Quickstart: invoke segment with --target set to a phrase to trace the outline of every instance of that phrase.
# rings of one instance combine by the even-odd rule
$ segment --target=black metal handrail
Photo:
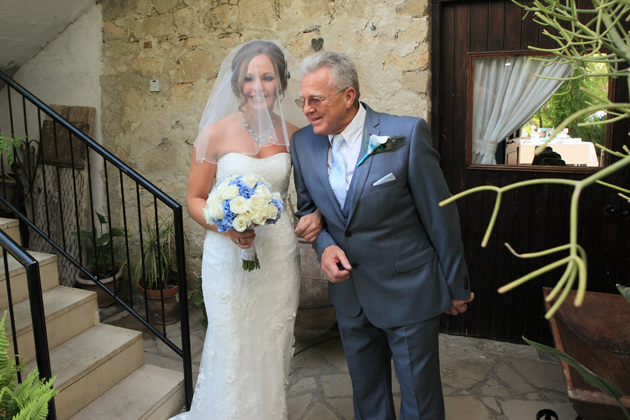
[[[5,180],[0,180],[0,202],[37,235],[136,318],[139,322],[183,359],[184,383],[186,404],[189,409],[193,396],[192,371],[184,242],[183,211],[182,206],[127,165],[101,145],[82,132],[48,106],[6,75],[0,71],[0,79],[6,83],[11,138],[25,137],[23,149],[15,150],[15,155],[25,176],[23,180],[17,179],[18,183],[31,183],[24,188],[26,197],[22,200],[8,200]],[[145,318],[134,309],[132,278],[130,260],[134,254],[130,249],[129,237],[124,235],[124,258],[126,265],[129,304],[120,298],[119,287],[114,279],[114,292],[106,287],[95,274],[91,273],[83,259],[82,243],[77,237],[78,252],[71,252],[71,240],[65,231],[74,225],[73,232],[80,232],[82,226],[90,225],[96,237],[95,200],[104,199],[106,225],[109,241],[104,245],[108,247],[101,255],[109,255],[111,267],[115,265],[116,248],[114,242],[116,230],[112,227],[115,214],[123,223],[125,233],[129,232],[131,210],[136,211],[139,236],[139,249],[135,252],[142,264],[142,272],[145,273],[144,255],[149,246],[163,247],[165,239],[158,236],[155,243],[146,244],[142,234],[142,208],[153,208],[152,215],[156,231],[160,229],[160,213],[158,204],[171,213],[174,229],[175,255],[181,319],[181,349],[167,338],[166,323],[162,316],[161,332],[149,323],[148,299],[145,299]],[[80,170],[76,163],[73,138],[85,146],[89,152],[85,154],[88,195],[81,201],[77,185]],[[52,151],[48,151],[48,166],[55,172],[49,180],[43,167],[44,158],[43,127],[42,114],[52,122]],[[66,168],[72,180],[71,204],[65,207],[62,202],[63,192],[61,188],[62,166]],[[93,168],[95,159],[102,159],[103,196],[99,197],[95,192]],[[59,133],[67,133],[70,161],[62,165],[59,154],[61,140]],[[136,196],[135,203],[129,210],[130,204],[125,199],[125,180],[134,184]],[[45,206],[45,223],[37,223],[35,203],[38,196]],[[120,176],[110,178],[108,174],[108,166],[113,166]],[[89,207],[89,218],[80,218],[81,208]],[[74,219],[69,222],[63,217],[66,210],[74,213]],[[112,203],[113,199],[120,199],[120,212],[113,208]],[[60,238],[53,238],[51,226],[57,226]],[[0,160],[0,174],[6,173],[4,160]],[[94,245],[93,258],[98,260],[99,254]],[[41,187],[35,186],[35,179],[41,177]],[[22,113],[21,119],[15,116],[14,108]],[[164,297],[161,293],[162,315],[164,315]],[[22,103],[14,106],[14,94]],[[59,213],[57,220],[52,220],[54,211]],[[110,191],[115,186],[119,195]],[[21,131],[17,134],[19,124]],[[115,184],[116,177],[120,182]]]
[[[38,261],[27,252],[2,230],[0,228],[0,246],[3,250],[3,257],[5,273],[5,281],[7,286],[9,309],[11,313],[11,329],[13,334],[14,352],[16,359],[18,354],[17,343],[17,336],[15,326],[15,320],[13,312],[10,284],[10,274],[7,253],[11,255],[15,260],[25,268],[28,288],[35,347],[37,364],[40,378],[46,380],[50,380],[52,376],[47,337],[46,326],[39,265]],[[49,412],[47,418],[49,420],[56,420],[56,411],[53,397],[49,403]],[[17,378],[21,383],[21,376]]]

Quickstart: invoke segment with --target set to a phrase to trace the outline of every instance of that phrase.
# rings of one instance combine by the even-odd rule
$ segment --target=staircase
[[[39,262],[52,374],[57,376],[53,387],[60,392],[55,398],[57,420],[99,420],[103,419],[132,420],[164,420],[176,414],[184,404],[184,374],[144,363],[143,337],[141,332],[126,329],[100,323],[96,297],[96,293],[62,286],[58,283],[57,256],[28,251]],[[36,366],[28,293],[24,268],[10,256],[8,262],[19,353],[28,372]],[[0,264],[0,316],[8,307],[5,268],[3,260]],[[0,228],[19,244],[20,240],[17,220],[0,218]],[[13,339],[8,318],[5,331],[10,343],[10,352],[13,348]]]

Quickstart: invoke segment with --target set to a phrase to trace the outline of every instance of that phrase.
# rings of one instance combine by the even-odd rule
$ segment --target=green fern
[[[4,327],[7,313],[6,310],[0,322],[0,420],[45,420],[48,414],[48,402],[59,392],[52,388],[56,376],[47,381],[39,378],[39,372],[37,368],[31,371],[21,384],[17,384],[17,372],[23,369],[22,365],[16,366],[15,360],[9,356],[8,350],[9,342],[6,336]]]
[[[48,403],[59,391],[52,389],[52,384],[56,377],[48,381],[40,380],[37,368],[28,375],[27,380],[18,386],[15,391],[14,400],[19,408],[13,415],[12,420],[45,420],[48,414]]]

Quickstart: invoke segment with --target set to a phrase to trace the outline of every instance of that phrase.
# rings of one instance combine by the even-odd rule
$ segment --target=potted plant
[[[149,222],[145,222],[142,227],[143,231],[144,247],[136,253],[137,259],[134,272],[138,283],[138,288],[147,301],[149,321],[158,324],[164,323],[169,324],[180,320],[179,303],[177,299],[178,290],[175,228],[173,216],[170,216],[158,222],[157,226]],[[162,309],[162,300],[165,305]],[[186,235],[183,241],[187,241]]]
[[[623,327],[630,317],[630,288],[618,285],[619,295],[585,291],[584,303],[579,307],[563,304],[550,320],[555,345],[555,349],[525,339],[526,342],[538,349],[558,356],[561,361],[569,398],[578,415],[586,419],[611,419],[625,420],[630,419],[630,396],[623,396],[630,388],[630,367],[627,363],[630,346],[630,340]],[[543,288],[545,299],[552,292],[552,288]],[[553,306],[555,300],[546,300],[546,306],[548,310]],[[576,290],[571,290],[568,299],[575,299]],[[605,312],[606,316],[597,316]]]
[[[124,265],[124,258],[113,249],[112,239],[116,237],[127,238],[133,237],[123,229],[115,228],[107,229],[103,226],[108,224],[107,220],[102,214],[95,212],[99,222],[99,234],[95,226],[92,230],[81,230],[78,232],[73,232],[72,236],[81,238],[86,240],[89,245],[88,254],[89,259],[88,270],[93,275],[110,290],[114,291],[114,280],[118,278]],[[114,302],[113,298],[99,287],[92,279],[88,278],[80,271],[75,278],[80,287],[97,293],[98,307],[105,307],[110,305]]]

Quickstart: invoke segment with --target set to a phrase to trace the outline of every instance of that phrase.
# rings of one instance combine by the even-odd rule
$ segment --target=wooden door
[[[569,242],[569,205],[573,188],[556,185],[541,185],[516,190],[504,196],[497,223],[488,246],[481,249],[481,242],[494,205],[495,195],[489,192],[477,193],[457,202],[461,220],[464,244],[472,288],[477,296],[464,317],[442,317],[442,332],[522,343],[521,336],[548,343],[552,342],[549,329],[543,317],[544,309],[541,287],[554,285],[563,272],[560,268],[504,295],[498,295],[497,288],[556,260],[557,256],[528,260],[518,259],[510,254],[504,244],[508,243],[519,252],[534,252],[565,244]],[[471,165],[466,161],[467,147],[469,102],[469,70],[471,53],[485,52],[526,51],[528,46],[553,47],[552,42],[530,16],[524,19],[523,9],[510,1],[465,1],[433,0],[432,62],[433,88],[432,128],[434,143],[442,157],[441,165],[452,194],[481,185],[501,186],[530,179],[555,177],[582,179],[592,174],[593,170],[554,171],[542,168],[536,171],[522,171],[509,166]],[[596,185],[584,190],[579,209],[579,242],[586,250],[588,257],[588,290],[616,294],[615,283],[629,285],[630,207],[615,191]],[[611,147],[619,152],[628,141],[628,120],[615,124],[611,129]],[[613,86],[617,102],[628,101],[627,84],[619,79]],[[610,177],[606,180],[628,188],[630,184],[630,169]]]

